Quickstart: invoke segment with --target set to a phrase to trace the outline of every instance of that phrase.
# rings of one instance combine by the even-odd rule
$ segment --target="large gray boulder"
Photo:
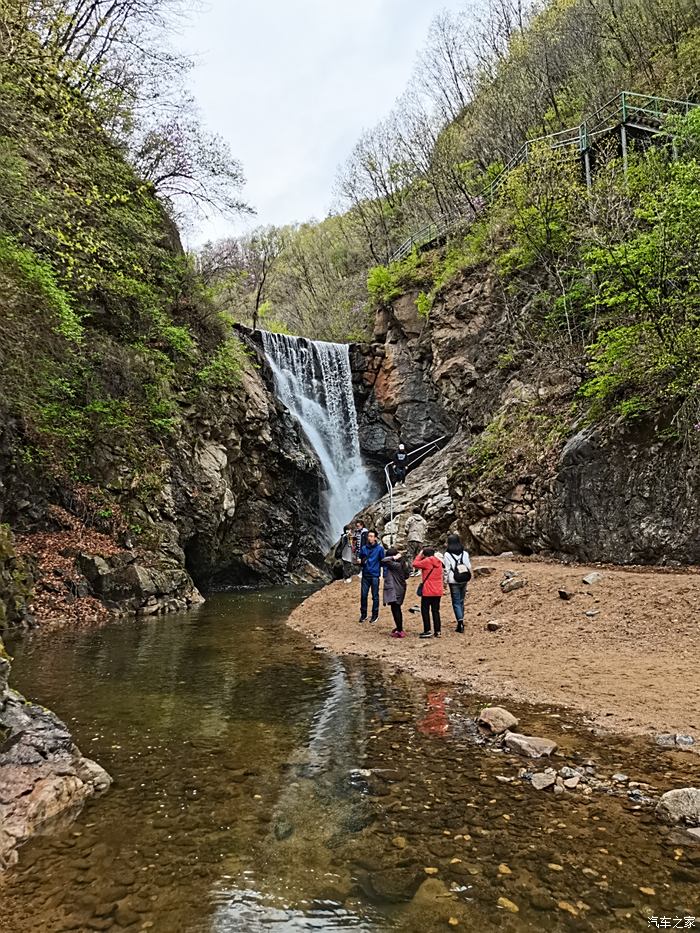
[[[700,826],[700,788],[688,787],[669,791],[662,795],[656,807],[656,814],[664,821],[672,824],[683,823],[693,826]]]

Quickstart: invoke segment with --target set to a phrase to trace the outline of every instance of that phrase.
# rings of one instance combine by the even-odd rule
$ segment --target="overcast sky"
[[[387,113],[406,85],[434,14],[444,9],[458,9],[464,0],[233,0],[208,0],[208,5],[181,35],[180,46],[198,62],[189,80],[206,126],[226,138],[242,163],[247,181],[244,198],[258,211],[252,225],[301,221],[325,216],[331,206],[333,184],[338,166],[345,160],[363,129],[371,126]],[[215,215],[188,238],[194,243],[242,231],[249,222],[231,223]]]

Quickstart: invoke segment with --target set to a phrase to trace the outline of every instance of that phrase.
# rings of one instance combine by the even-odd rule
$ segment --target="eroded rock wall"
[[[366,450],[388,460],[400,436],[412,447],[436,433],[449,432],[453,441],[410,476],[407,489],[394,497],[399,524],[416,505],[426,512],[432,538],[440,538],[449,529],[458,530],[473,551],[492,554],[504,551],[547,552],[582,560],[621,563],[699,563],[698,526],[700,522],[700,471],[692,451],[669,439],[659,424],[626,425],[609,423],[585,426],[575,399],[586,372],[578,358],[566,349],[538,339],[533,306],[514,307],[485,265],[465,273],[438,296],[427,323],[419,318],[412,293],[378,313],[373,343],[353,352],[360,423]],[[381,530],[389,519],[389,499],[382,499],[365,514]]]

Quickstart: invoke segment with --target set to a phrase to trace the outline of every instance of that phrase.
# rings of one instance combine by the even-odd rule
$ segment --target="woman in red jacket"
[[[433,548],[425,547],[413,561],[413,567],[422,571],[421,598],[421,612],[424,630],[419,638],[428,638],[432,637],[430,618],[432,612],[432,618],[434,637],[441,637],[440,603],[443,592],[443,562],[436,556]]]

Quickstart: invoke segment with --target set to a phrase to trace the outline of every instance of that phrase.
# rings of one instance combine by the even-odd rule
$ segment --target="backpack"
[[[463,561],[464,553],[463,551],[459,558],[452,554],[448,555],[455,563],[452,573],[455,584],[460,585],[466,584],[471,580],[472,574],[467,565]]]

